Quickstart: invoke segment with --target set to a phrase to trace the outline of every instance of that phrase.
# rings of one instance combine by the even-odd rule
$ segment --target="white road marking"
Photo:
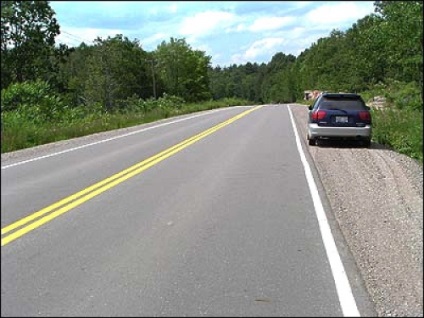
[[[13,164],[7,165],[1,167],[2,170],[20,165],[31,162],[51,157],[66,153],[80,149],[95,145],[106,142],[125,137],[132,135],[161,127],[180,122],[199,117],[211,114],[211,113],[219,111],[229,109],[227,108],[220,108],[209,111],[206,113],[199,114],[181,119],[168,122],[145,128],[135,131],[114,137],[87,144],[80,146],[68,149],[58,152],[30,159],[18,162]],[[231,108],[246,107],[244,106],[234,106]]]
[[[358,309],[342,262],[335,243],[320,197],[308,162],[302,148],[295,122],[289,105],[287,105],[295,136],[297,146],[301,159],[304,168],[305,174],[309,187],[318,221],[321,234],[325,248],[332,272],[341,308],[344,316],[349,317],[361,317]]]

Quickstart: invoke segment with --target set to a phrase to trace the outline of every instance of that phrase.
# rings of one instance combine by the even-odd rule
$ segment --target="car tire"
[[[369,148],[371,145],[371,141],[370,139],[366,139],[362,141],[363,146],[367,148]]]
[[[316,144],[316,139],[312,139],[308,138],[308,144],[311,146],[315,146]]]

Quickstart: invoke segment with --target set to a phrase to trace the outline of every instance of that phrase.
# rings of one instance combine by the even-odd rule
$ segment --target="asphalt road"
[[[325,209],[328,204],[317,180],[316,194],[311,188],[298,146],[289,107],[285,105],[270,105],[262,107],[236,107],[171,119],[158,123],[135,127],[130,131],[111,133],[44,147],[19,154],[2,163],[1,212],[2,239],[1,256],[1,316],[8,316],[339,316],[368,315],[373,314],[356,267],[338,230],[329,218],[332,235],[325,231],[328,221],[317,213],[317,195]],[[330,247],[334,237],[339,251]],[[340,255],[343,263],[336,263]],[[344,281],[344,270],[349,280]]]

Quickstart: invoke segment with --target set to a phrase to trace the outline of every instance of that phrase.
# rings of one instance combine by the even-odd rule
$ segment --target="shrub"
[[[386,92],[386,97],[388,102],[392,104],[399,109],[404,109],[421,110],[422,112],[423,106],[421,96],[421,90],[418,84],[414,82],[407,83],[395,81],[392,81],[389,88]]]
[[[2,112],[12,111],[17,110],[26,118],[37,123],[45,121],[49,121],[60,117],[60,113],[64,107],[61,98],[54,93],[47,82],[38,80],[33,82],[14,83],[1,91],[1,108]]]
[[[377,143],[388,145],[396,151],[409,156],[417,160],[422,163],[423,157],[423,140],[422,136],[423,132],[423,126],[422,113],[423,112],[411,109],[394,109],[389,108],[381,110],[373,110],[374,127],[373,130],[373,138]]]

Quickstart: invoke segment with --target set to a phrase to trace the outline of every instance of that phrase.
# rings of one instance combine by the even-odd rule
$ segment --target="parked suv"
[[[313,105],[309,106],[309,114],[307,132],[307,139],[310,145],[316,145],[317,139],[349,139],[361,141],[365,147],[369,147],[371,143],[372,131],[372,122],[370,108],[365,103],[360,95],[352,93],[330,93],[324,92],[316,99]]]

